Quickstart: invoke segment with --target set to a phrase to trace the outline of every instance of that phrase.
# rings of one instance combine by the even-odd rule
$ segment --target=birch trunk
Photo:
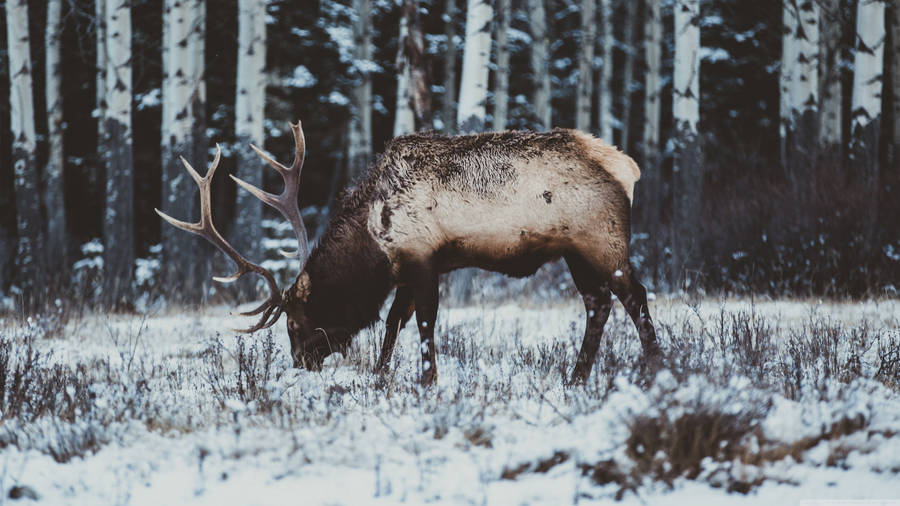
[[[48,158],[44,173],[44,194],[43,201],[46,209],[47,231],[47,266],[56,273],[64,274],[68,268],[66,221],[64,201],[63,173],[64,161],[62,124],[63,118],[62,99],[61,95],[60,46],[62,0],[50,0],[47,5],[47,19],[45,35],[45,73],[46,79],[45,94],[47,109],[48,135]]]
[[[589,130],[591,126],[591,116],[593,89],[593,77],[594,71],[593,67],[594,51],[596,43],[596,31],[595,0],[581,0],[581,39],[579,61],[579,70],[576,94],[576,128],[585,131]]]
[[[38,174],[35,159],[36,136],[35,132],[31,58],[28,28],[28,0],[6,0],[6,11],[9,73],[10,79],[10,94],[9,99],[12,142],[12,159],[18,239],[18,249],[16,255],[17,283],[22,290],[24,309],[28,311],[36,309],[42,297],[46,278],[44,236],[42,232],[42,225]]]
[[[532,38],[531,53],[531,64],[534,90],[533,95],[534,112],[538,122],[539,129],[549,130],[552,126],[550,56],[549,37],[547,27],[547,18],[543,0],[528,0]]]
[[[895,3],[890,8],[892,12],[892,32],[893,58],[892,62],[893,94],[893,163],[894,168],[900,167],[900,6]]]
[[[600,6],[602,21],[602,35],[601,39],[602,53],[602,66],[600,76],[598,103],[598,122],[601,138],[609,144],[613,144],[613,129],[614,123],[612,103],[613,55],[613,49],[615,41],[613,30],[611,0],[600,0]]]
[[[510,28],[511,0],[497,0],[497,8],[496,49],[497,47],[495,77],[494,108],[492,120],[493,131],[502,131],[506,129],[508,113],[509,83],[509,50],[507,40],[507,35]]]
[[[162,147],[163,174],[162,195],[162,210],[171,216],[184,217],[179,219],[196,221],[195,202],[196,188],[178,160],[178,156],[189,158],[194,166],[204,167],[208,162],[202,135],[205,88],[202,78],[203,66],[202,37],[205,25],[201,0],[165,0],[163,21],[166,47],[163,52]],[[207,282],[204,270],[206,250],[193,236],[170,226],[163,226],[161,231],[163,247],[164,286],[179,286],[178,299],[187,302],[195,302],[204,296]]]
[[[355,78],[355,83],[352,92],[352,106],[348,142],[348,165],[349,179],[354,182],[367,167],[372,155],[372,83],[370,71],[372,63],[372,45],[371,0],[353,0],[356,16],[353,21]]]
[[[106,137],[105,196],[105,210],[103,224],[105,287],[105,300],[111,305],[117,305],[128,300],[132,284],[134,259],[132,120],[131,18],[130,3],[119,0],[109,0],[105,9],[106,21],[106,100],[107,108],[104,120]]]
[[[824,150],[833,151],[839,150],[843,140],[842,117],[842,86],[840,69],[843,31],[840,15],[841,4],[840,0],[820,0],[820,30],[821,34],[819,49],[820,102],[819,115],[819,138]]]
[[[395,113],[394,131],[392,135],[397,136],[415,131],[415,119],[412,107],[410,85],[411,77],[410,66],[405,49],[407,39],[409,35],[407,16],[401,16],[400,21],[400,33],[398,41],[398,50],[396,62],[397,68],[397,103]]]
[[[699,19],[699,0],[676,0],[674,7],[675,51],[674,55],[673,102],[674,141],[672,186],[674,210],[672,224],[674,281],[688,288],[698,267],[699,238],[696,225],[700,219],[702,191],[702,152],[698,133],[699,109],[700,38]]]
[[[89,172],[89,185],[93,188],[98,186],[101,170],[106,164],[105,158],[108,151],[107,147],[107,138],[105,130],[106,106],[106,75],[107,67],[106,28],[106,0],[95,0],[96,62],[97,79],[96,84],[96,109],[92,112],[97,119],[97,161]]]
[[[489,0],[468,0],[462,74],[461,79],[459,105],[457,113],[457,129],[461,132],[479,132],[485,130],[487,91],[490,59],[491,41],[491,19],[493,14]]]
[[[259,188],[263,187],[263,166],[249,148],[249,144],[264,147],[266,36],[265,11],[265,0],[238,0],[238,47],[235,107],[235,134],[238,148],[234,151],[240,178]],[[239,190],[236,195],[236,210],[232,236],[232,243],[239,252],[251,259],[260,259],[262,252],[262,238],[263,203],[248,192]],[[255,279],[239,285],[239,291],[249,295],[255,294]]]
[[[814,165],[817,152],[817,145],[815,131],[817,124],[819,86],[818,81],[819,27],[820,17],[818,3],[811,0],[786,0],[783,6],[783,39],[781,79],[781,141],[783,148],[783,162],[790,178],[795,184],[807,180],[809,168]]]
[[[864,226],[864,243],[871,247],[875,235],[878,211],[879,183],[879,142],[882,102],[881,104],[885,35],[885,4],[879,0],[860,0],[857,7],[856,44],[851,111],[851,135],[850,156],[851,166],[858,171],[858,180],[868,189],[870,210],[868,214],[871,219]]]
[[[456,124],[456,102],[457,98],[456,73],[457,54],[456,35],[456,19],[457,11],[456,0],[445,0],[445,10],[443,18],[445,29],[445,36],[447,43],[444,61],[444,89],[442,113],[443,128],[448,133],[454,133]]]
[[[634,71],[634,58],[635,48],[634,26],[636,22],[637,12],[636,6],[639,3],[635,0],[627,0],[624,28],[623,41],[624,60],[622,93],[621,136],[620,146],[624,151],[629,151],[630,131],[631,127],[632,83]]]
[[[407,20],[408,34],[405,47],[410,73],[410,90],[416,131],[431,130],[433,126],[433,115],[431,89],[431,82],[428,58],[425,51],[424,32],[419,11],[419,0],[404,0],[403,8],[404,16]]]
[[[643,136],[643,149],[645,161],[655,168],[659,146],[660,134],[660,102],[661,82],[660,78],[661,68],[661,51],[663,27],[659,2],[655,0],[645,0],[646,14],[646,38],[645,54],[647,69],[645,76],[645,94]]]
[[[654,281],[654,285],[659,286],[659,272],[657,266],[661,265],[664,235],[660,226],[660,204],[662,200],[662,180],[660,172],[660,159],[659,152],[661,109],[660,100],[661,82],[660,78],[662,37],[663,30],[660,3],[656,0],[645,0],[646,18],[645,55],[647,68],[645,76],[645,90],[642,150],[643,157],[641,171],[641,182],[636,188],[635,198],[638,203],[635,209],[638,216],[637,222],[651,238],[648,245]]]
[[[851,157],[855,166],[874,189],[878,179],[878,139],[880,131],[883,60],[883,52],[885,40],[884,3],[878,0],[860,0],[857,9],[855,67],[852,92]]]

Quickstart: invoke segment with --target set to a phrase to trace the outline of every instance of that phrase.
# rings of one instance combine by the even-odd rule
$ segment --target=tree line
[[[815,238],[816,220],[852,217],[855,252],[837,251],[834,270],[878,264],[853,282],[856,292],[868,290],[874,279],[897,270],[892,252],[897,227],[890,218],[900,147],[900,8],[884,0],[492,0],[347,0],[342,2],[239,0],[7,0],[0,49],[0,95],[8,91],[9,101],[0,105],[0,293],[13,294],[29,308],[70,287],[69,279],[83,243],[98,237],[102,243],[103,303],[117,306],[134,295],[135,259],[160,251],[160,286],[178,286],[170,295],[189,301],[207,293],[211,251],[190,236],[160,225],[152,207],[181,218],[196,217],[195,190],[177,160],[182,155],[198,169],[207,163],[214,142],[223,143],[228,170],[256,186],[275,185],[247,147],[251,143],[284,153],[290,147],[287,120],[303,119],[311,147],[300,201],[317,235],[343,188],[361,177],[389,137],[420,130],[460,133],[523,128],[573,127],[592,132],[637,158],[643,169],[633,211],[636,249],[654,271],[654,286],[674,288],[702,280],[767,282],[772,276],[821,276],[808,289],[827,292],[828,274],[788,265],[800,249],[758,248],[779,233],[783,244]],[[262,204],[221,181],[215,188],[218,225],[250,259],[265,255]],[[844,235],[822,228],[835,243]]]

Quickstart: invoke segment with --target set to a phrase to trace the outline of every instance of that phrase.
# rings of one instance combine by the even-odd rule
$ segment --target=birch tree
[[[494,100],[494,107],[492,121],[494,131],[505,131],[508,115],[509,83],[509,51],[507,36],[510,28],[511,6],[511,0],[497,0],[496,51],[496,62]]]
[[[867,165],[857,167],[871,176],[877,176],[878,133],[880,126],[883,62],[883,52],[886,34],[884,20],[884,3],[879,0],[860,0],[857,7],[856,40],[852,97],[852,125],[853,143],[856,148],[863,148],[868,157]],[[862,161],[858,157],[864,153],[859,149],[854,149],[853,154],[857,162]]]
[[[655,0],[645,0],[646,23],[645,54],[647,69],[645,75],[645,89],[642,150],[643,157],[641,182],[636,189],[636,198],[639,203],[637,207],[640,218],[639,222],[651,236],[649,246],[655,259],[660,257],[662,238],[660,232],[660,204],[662,200],[662,180],[660,172],[659,154],[661,109],[660,99],[661,85],[660,75],[661,71],[661,49],[663,28],[659,2]]]
[[[468,0],[467,7],[465,38],[459,102],[457,113],[457,129],[461,132],[478,132],[485,130],[487,91],[490,59],[491,41],[490,23],[493,14],[491,6],[488,0]]]
[[[580,17],[581,21],[580,40],[579,69],[576,94],[576,128],[585,131],[589,130],[591,125],[591,113],[593,89],[593,70],[594,51],[596,40],[596,19],[594,7],[596,0],[582,0]]]
[[[10,114],[12,142],[12,161],[15,195],[16,222],[18,237],[18,247],[16,255],[16,265],[18,272],[18,282],[23,294],[23,302],[27,310],[34,309],[40,300],[46,279],[45,248],[40,205],[39,181],[35,158],[36,141],[32,79],[32,68],[28,27],[28,0],[7,0],[5,5],[7,25],[7,41],[10,84]]]
[[[601,138],[610,144],[614,142],[613,135],[613,129],[614,123],[612,103],[613,61],[613,48],[615,41],[613,30],[611,0],[599,0],[602,22],[602,33],[601,38],[602,56],[598,100],[598,122]]]
[[[531,49],[531,65],[533,80],[533,104],[536,118],[540,129],[547,130],[552,127],[551,89],[550,60],[550,51],[549,36],[547,28],[547,18],[543,0],[528,0],[532,40]]]
[[[851,113],[851,141],[850,156],[853,167],[858,171],[859,177],[872,193],[872,224],[877,213],[877,203],[879,172],[879,142],[882,102],[881,104],[885,35],[885,4],[880,0],[859,0],[857,8],[856,37]]]
[[[195,188],[177,158],[182,155],[192,160],[194,164],[202,166],[206,160],[203,136],[205,91],[203,80],[203,35],[205,31],[204,4],[202,0],[164,0],[163,27],[162,158],[163,165],[162,210],[172,216],[194,217]],[[206,278],[202,269],[206,261],[203,254],[196,253],[201,246],[190,236],[172,227],[161,227],[166,284],[177,282],[180,287],[179,297],[186,301],[194,300],[203,295]]]
[[[457,13],[456,0],[445,0],[445,8],[443,19],[445,29],[446,49],[444,57],[444,90],[442,110],[442,119],[445,131],[451,133],[455,132],[457,91],[456,80],[457,49],[456,38],[456,19]]]
[[[819,138],[824,150],[839,150],[842,142],[842,85],[840,65],[843,34],[843,21],[840,15],[841,0],[819,0],[820,14],[819,60],[820,91],[819,124]]]
[[[698,131],[699,113],[700,36],[699,21],[699,0],[676,0],[674,6],[675,49],[674,53],[673,104],[674,139],[672,191],[675,208],[673,214],[673,253],[674,281],[680,282],[686,287],[690,282],[690,272],[698,267],[698,249],[697,225],[700,215],[702,191],[702,153]]]
[[[61,88],[60,48],[62,0],[49,0],[47,7],[47,18],[45,30],[45,95],[47,110],[48,133],[47,137],[48,157],[43,176],[44,200],[47,224],[47,257],[48,267],[55,272],[64,273],[68,267],[67,248],[66,219],[64,200],[63,173],[64,160],[62,123],[63,119]]]
[[[95,10],[96,80],[95,88],[96,94],[96,107],[93,113],[97,121],[97,162],[89,172],[89,183],[92,188],[99,183],[101,170],[106,164],[105,158],[108,152],[106,144],[107,140],[105,129],[106,105],[107,94],[106,89],[107,56],[106,39],[106,0],[94,0]]]
[[[353,0],[355,15],[352,26],[354,41],[354,60],[353,73],[354,83],[351,95],[352,99],[352,106],[348,142],[348,165],[351,180],[355,180],[367,167],[372,155],[372,81],[371,76],[373,61],[371,6],[371,0]]]
[[[409,87],[416,130],[428,130],[433,128],[433,117],[430,72],[424,42],[424,31],[419,13],[419,0],[404,0],[403,7],[403,15],[406,19],[408,31],[404,47],[406,54],[406,60],[409,70]]]
[[[783,162],[790,176],[795,182],[806,178],[805,170],[814,163],[815,148],[817,144],[814,134],[817,123],[818,99],[819,88],[818,81],[819,24],[820,20],[818,3],[813,0],[785,0],[783,7],[783,37],[782,64],[780,77],[781,87],[780,111],[781,117],[781,135]]]
[[[896,167],[900,166],[900,6],[895,3],[890,7],[892,14],[892,26],[893,58],[892,64],[893,88],[893,130],[894,136],[893,141],[894,145],[893,154],[893,166]]]
[[[397,97],[393,135],[398,136],[415,131],[415,119],[412,108],[411,93],[410,87],[411,75],[410,67],[405,48],[408,35],[408,20],[406,16],[401,16],[398,43],[398,50],[396,62],[397,70]]]
[[[239,0],[238,5],[238,47],[235,107],[235,134],[238,147],[235,151],[235,155],[239,177],[250,184],[259,188],[263,187],[263,171],[258,159],[248,148],[250,143],[260,147],[264,145],[266,37],[266,0]],[[249,192],[238,191],[236,195],[236,210],[232,236],[235,248],[250,258],[259,258],[261,254],[263,203]],[[252,292],[251,285],[245,284],[239,287],[244,292]]]
[[[134,259],[132,116],[131,106],[132,98],[131,8],[129,2],[120,0],[108,0],[105,10],[106,86],[106,116],[102,118],[106,137],[105,172],[105,211],[103,223],[104,253],[104,267],[106,283],[106,301],[112,304],[117,304],[127,297],[131,288]]]
[[[631,120],[632,92],[632,84],[633,78],[635,45],[634,26],[637,21],[637,9],[638,1],[634,0],[627,0],[624,26],[623,43],[624,60],[623,73],[623,81],[621,97],[622,103],[621,126],[621,138],[620,145],[622,149],[627,151],[629,148]]]
[[[853,167],[858,173],[858,178],[869,191],[869,221],[864,227],[865,245],[871,245],[874,238],[878,214],[879,177],[878,170],[878,138],[881,132],[881,105],[882,79],[884,71],[884,56],[885,30],[884,3],[880,0],[859,0],[856,10],[856,55],[854,59],[853,92],[851,107],[850,142],[850,161]]]

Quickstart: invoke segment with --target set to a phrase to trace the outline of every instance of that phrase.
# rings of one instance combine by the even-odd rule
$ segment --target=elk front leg
[[[412,292],[409,287],[403,286],[399,286],[397,290],[386,320],[386,331],[380,356],[376,368],[376,372],[382,372],[386,371],[390,363],[396,340],[400,330],[404,327],[412,315],[415,307]]]
[[[421,342],[420,347],[422,358],[422,372],[421,383],[426,386],[433,384],[437,377],[435,354],[434,331],[438,305],[438,274],[430,264],[417,264],[410,269],[410,286],[412,291],[416,315]]]

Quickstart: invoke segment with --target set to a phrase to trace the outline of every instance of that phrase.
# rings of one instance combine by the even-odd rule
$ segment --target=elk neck
[[[343,202],[341,208],[311,253],[304,270],[309,275],[310,291],[307,307],[309,316],[319,325],[340,328],[348,340],[360,330],[376,322],[379,318],[379,312],[393,285],[389,259],[377,244],[367,228],[367,207],[360,195],[350,195]],[[366,188],[358,188],[354,193],[366,192]]]

